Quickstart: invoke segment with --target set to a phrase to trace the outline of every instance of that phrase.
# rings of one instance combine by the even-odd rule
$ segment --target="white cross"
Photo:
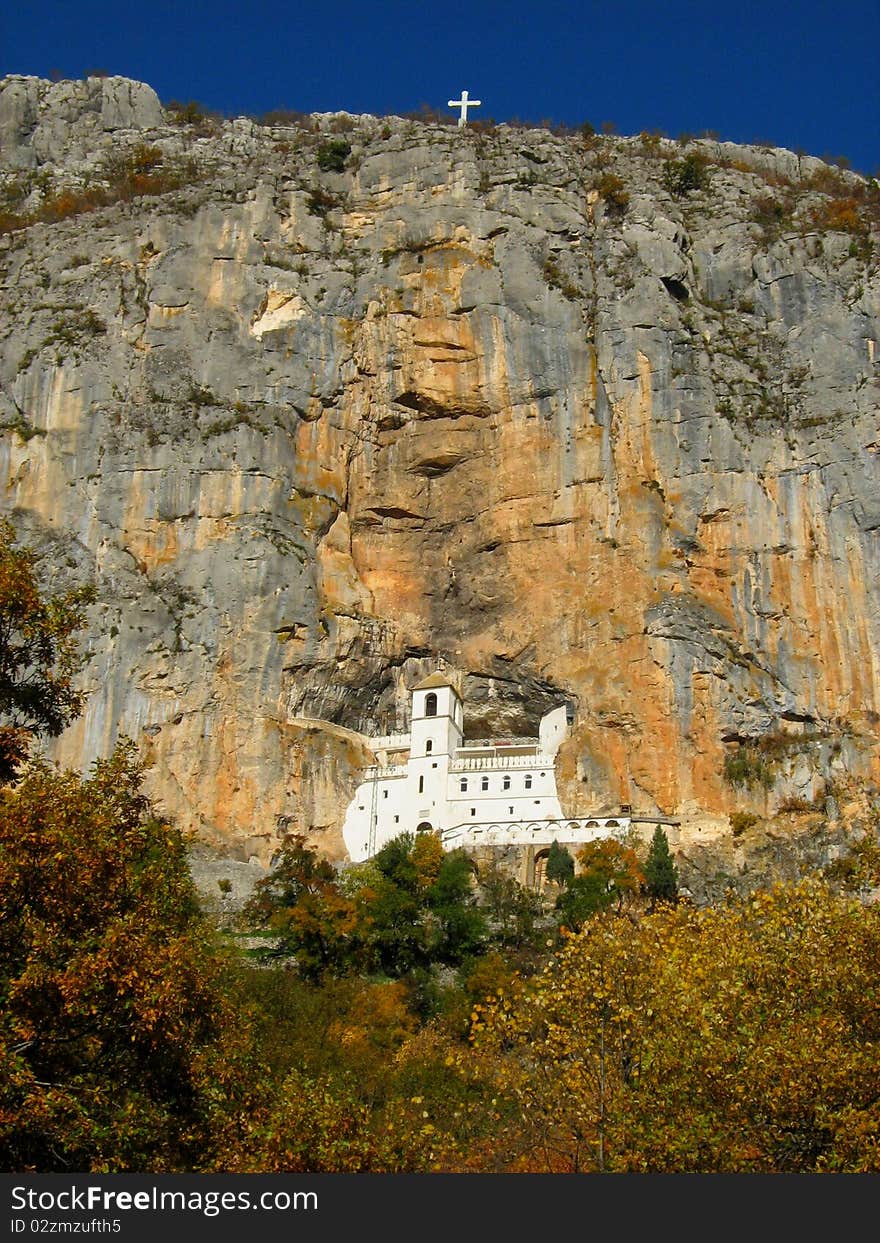
[[[458,121],[458,127],[461,128],[466,125],[468,108],[481,106],[481,101],[469,99],[467,90],[462,91],[461,100],[448,101],[448,107],[460,108],[461,112]]]

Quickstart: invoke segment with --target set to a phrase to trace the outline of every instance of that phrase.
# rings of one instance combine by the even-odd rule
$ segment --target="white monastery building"
[[[573,820],[563,818],[556,789],[555,757],[569,730],[569,714],[565,704],[550,711],[540,721],[538,738],[465,741],[463,703],[453,684],[437,672],[412,689],[411,732],[367,739],[378,761],[366,774],[347,810],[343,828],[344,841],[352,862],[364,861],[402,832],[435,832],[448,850],[458,847],[543,845],[586,842],[624,832],[631,824],[627,815]]]

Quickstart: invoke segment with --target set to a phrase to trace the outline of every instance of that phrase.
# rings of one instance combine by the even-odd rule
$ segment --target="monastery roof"
[[[411,689],[416,690],[421,690],[442,687],[450,687],[454,690],[456,690],[455,686],[449,679],[439,672],[435,673],[427,677]]]

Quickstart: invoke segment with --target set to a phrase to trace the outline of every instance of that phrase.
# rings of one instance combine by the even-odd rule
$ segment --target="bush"
[[[351,146],[347,141],[340,139],[325,141],[318,146],[316,158],[319,167],[324,171],[340,172],[344,171],[348,157],[351,153]]]
[[[763,194],[755,197],[752,202],[752,219],[761,229],[766,239],[771,239],[777,235],[780,230],[790,222],[791,208],[771,194]]]
[[[174,126],[193,128],[200,134],[209,135],[215,132],[218,124],[223,119],[220,113],[209,109],[194,100],[186,103],[171,99],[165,106],[169,121]]]
[[[570,302],[578,299],[580,291],[573,281],[564,273],[555,259],[548,257],[543,264],[543,272],[548,284],[560,291]]]
[[[858,200],[852,196],[832,199],[820,205],[812,212],[812,222],[816,228],[823,231],[846,232],[856,235],[865,235],[868,229],[867,222],[863,217]]]
[[[625,214],[629,203],[629,195],[621,178],[612,173],[605,173],[600,176],[595,187],[603,201],[608,215],[619,218]]]
[[[737,811],[730,814],[730,821],[732,833],[734,837],[739,837],[747,830],[759,822],[759,816],[749,812]]]
[[[325,218],[329,212],[340,205],[341,201],[338,196],[316,187],[309,194],[306,201],[306,208],[310,214]]]
[[[730,785],[751,787],[759,785],[768,790],[773,785],[774,775],[771,763],[761,755],[755,747],[738,745],[736,750],[725,757],[723,769],[724,776]]]
[[[187,159],[166,159],[160,147],[138,144],[130,150],[112,154],[105,159],[101,172],[104,184],[80,188],[67,188],[46,194],[37,209],[27,213],[0,210],[0,233],[21,229],[37,222],[56,223],[119,202],[142,196],[161,195],[191,183],[196,179],[197,171],[195,163]]]
[[[793,813],[804,812],[812,812],[817,810],[815,802],[799,796],[789,796],[780,803],[778,811],[782,812]]]
[[[664,171],[664,183],[667,190],[677,197],[682,197],[695,190],[705,190],[709,187],[710,175],[705,157],[691,153],[682,160],[668,162]]]
[[[269,127],[294,127],[311,130],[313,123],[310,116],[300,111],[280,108],[267,111],[257,118],[257,123],[262,126]]]

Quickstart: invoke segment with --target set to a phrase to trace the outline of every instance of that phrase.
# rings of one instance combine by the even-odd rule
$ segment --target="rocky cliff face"
[[[9,231],[0,241],[0,462],[5,510],[74,578],[95,580],[88,709],[55,748],[60,760],[85,765],[122,731],[141,739],[152,763],[153,791],[178,821],[233,854],[268,858],[281,831],[300,828],[338,857],[342,811],[368,753],[359,734],[404,728],[409,685],[439,664],[462,677],[472,733],[534,732],[541,713],[566,698],[576,707],[575,728],[559,759],[563,804],[572,815],[619,803],[718,825],[733,808],[821,798],[842,778],[879,779],[880,288],[876,188],[792,152],[662,140],[555,136],[544,130],[465,131],[395,118],[324,116],[275,128],[248,122],[172,124],[147,86],[118,79],[62,84],[10,77],[0,84],[0,150]]]

